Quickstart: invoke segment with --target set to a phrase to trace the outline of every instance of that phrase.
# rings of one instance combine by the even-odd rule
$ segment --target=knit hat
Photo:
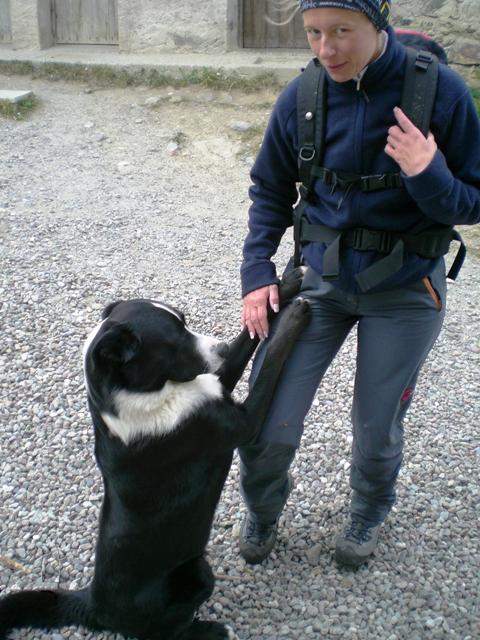
[[[300,0],[300,10],[303,12],[307,10],[325,7],[331,7],[351,10],[363,13],[371,20],[378,30],[383,30],[387,28],[390,11],[390,0]]]

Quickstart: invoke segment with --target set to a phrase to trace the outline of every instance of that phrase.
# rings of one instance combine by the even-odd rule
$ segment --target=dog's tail
[[[21,591],[0,598],[0,640],[7,640],[9,632],[16,628],[30,627],[50,629],[72,624],[81,624],[91,628],[95,627],[93,616],[89,613],[88,600],[88,589],[77,591],[47,590]]]

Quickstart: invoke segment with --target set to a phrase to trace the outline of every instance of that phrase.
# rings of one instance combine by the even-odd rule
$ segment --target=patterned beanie
[[[325,7],[331,7],[351,10],[363,13],[371,20],[378,30],[383,30],[387,28],[390,11],[390,0],[300,0],[300,10],[303,12],[307,10]]]

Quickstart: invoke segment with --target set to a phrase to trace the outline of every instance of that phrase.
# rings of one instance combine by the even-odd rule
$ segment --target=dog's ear
[[[103,309],[101,317],[103,321],[105,319],[111,314],[112,310],[123,300],[118,300],[109,304]]]
[[[127,324],[111,322],[104,332],[101,336],[94,348],[94,357],[98,357],[102,359],[124,364],[133,359],[140,349],[141,340],[137,333]]]

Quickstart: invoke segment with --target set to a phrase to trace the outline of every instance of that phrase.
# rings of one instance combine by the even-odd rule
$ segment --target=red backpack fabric
[[[419,31],[402,29],[394,29],[398,40],[405,46],[418,50],[428,51],[434,54],[441,63],[448,65],[448,58],[446,53],[442,46],[428,35]]]

